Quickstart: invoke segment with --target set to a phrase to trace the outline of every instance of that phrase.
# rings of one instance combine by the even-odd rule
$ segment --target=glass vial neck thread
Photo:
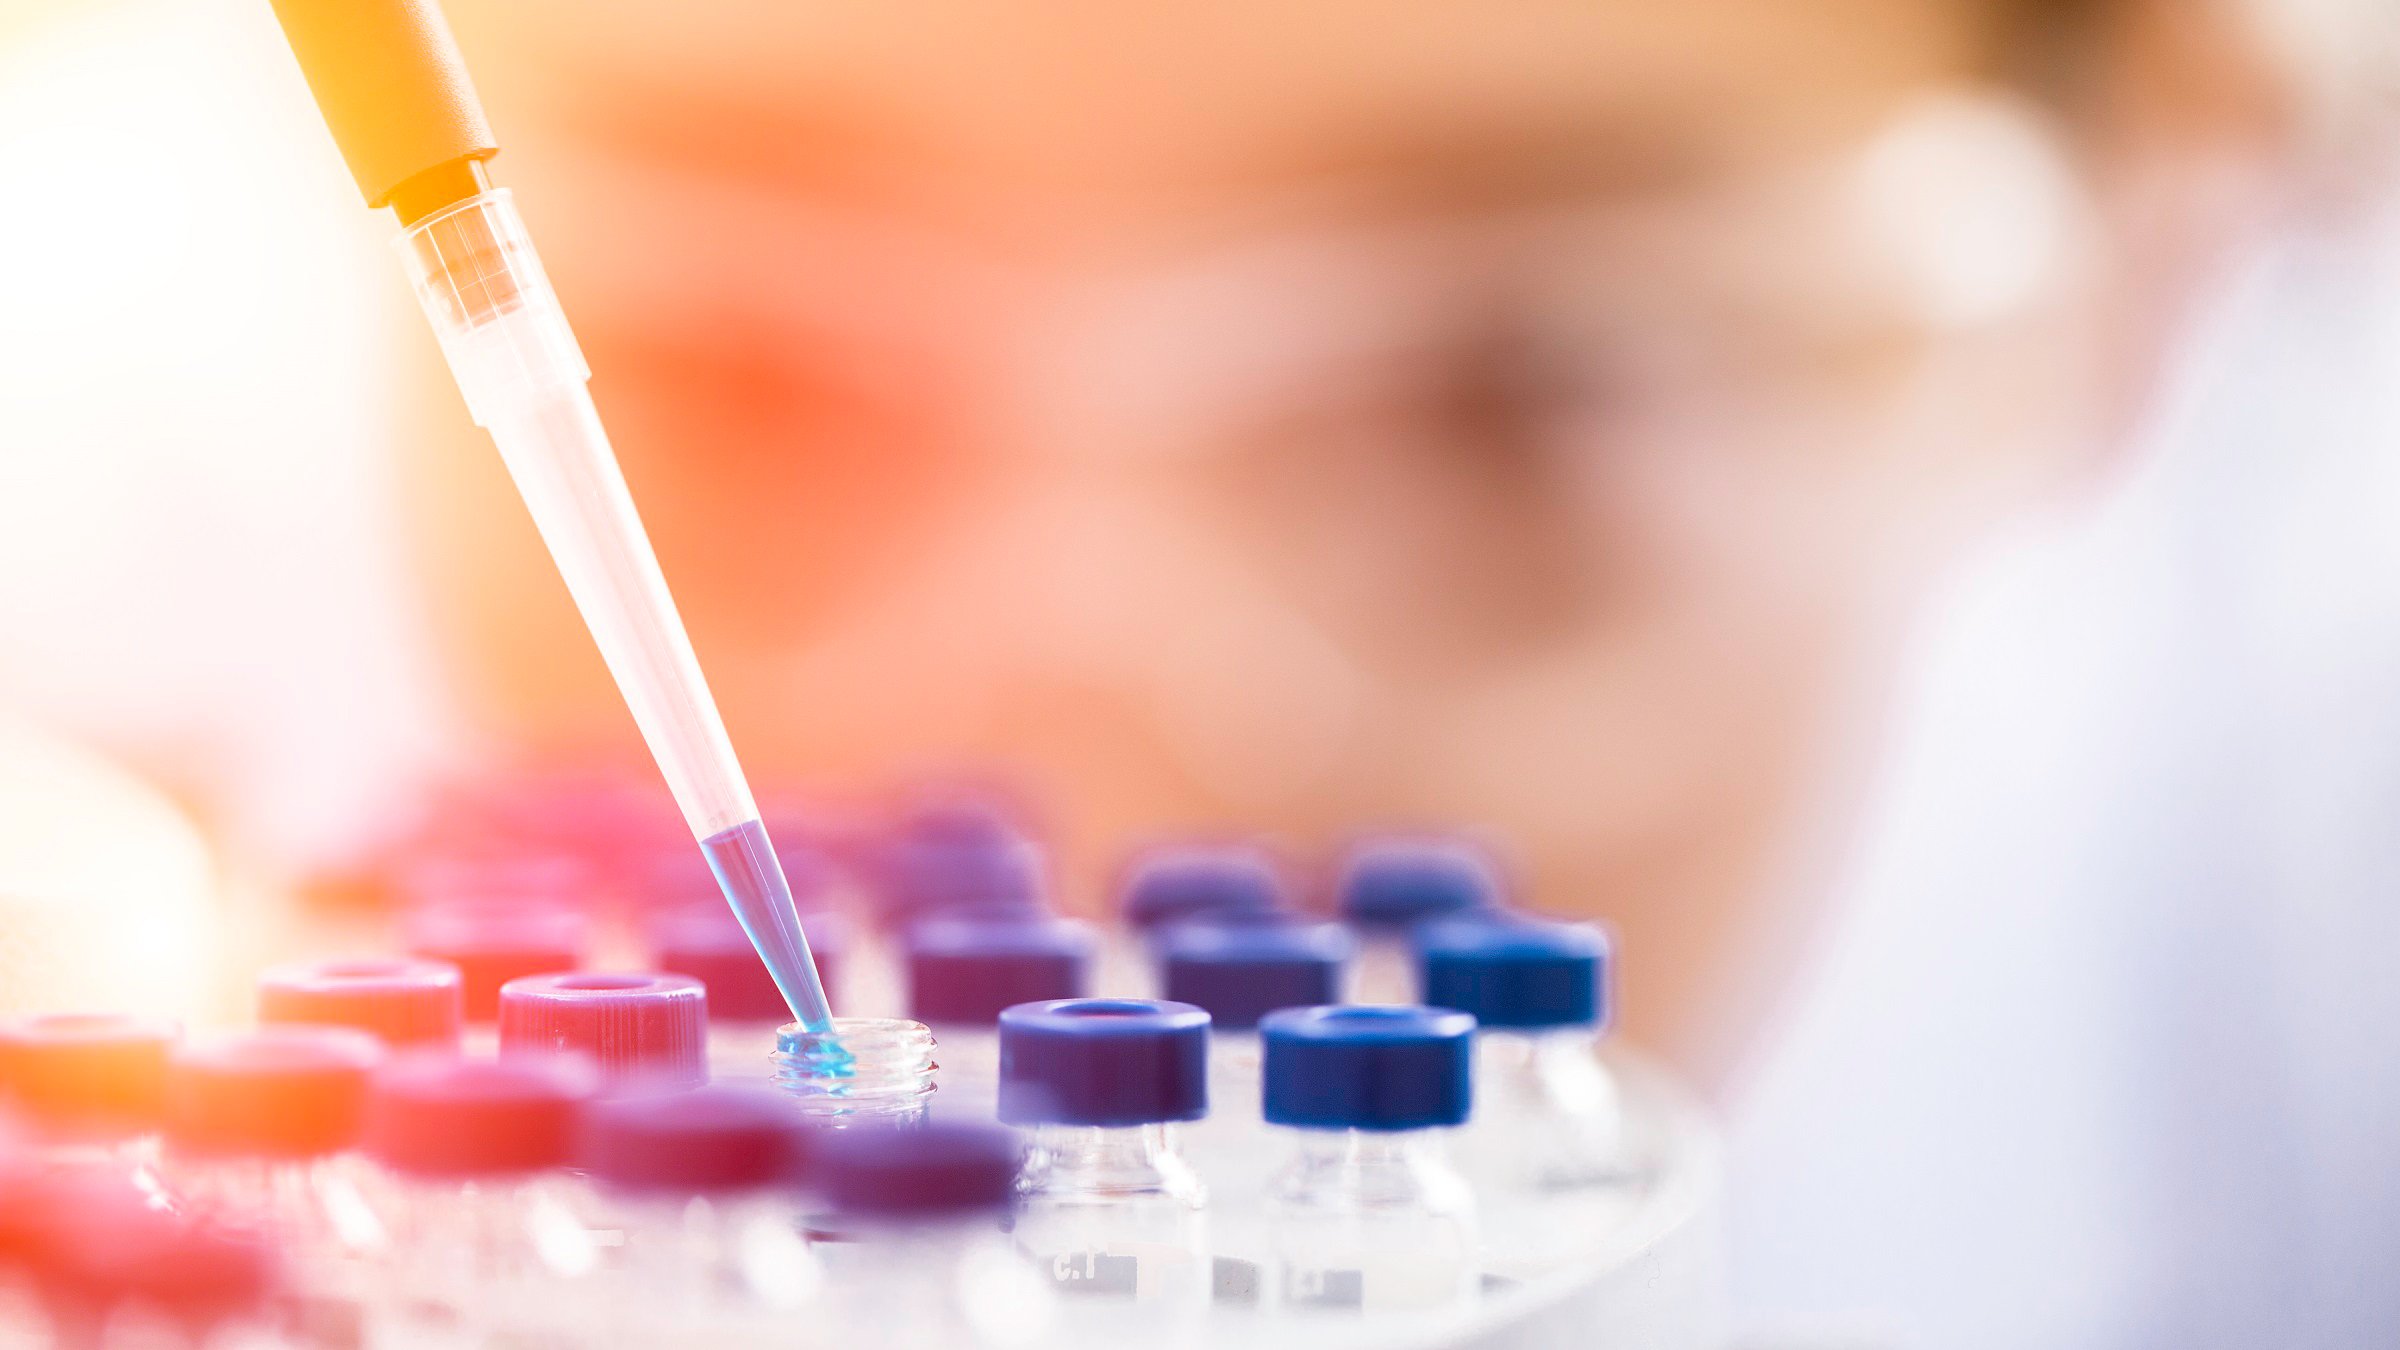
[[[916,1123],[924,1118],[935,1083],[934,1036],[923,1023],[902,1019],[835,1019],[831,1033],[810,1032],[796,1022],[779,1027],[772,1059],[774,1084],[799,1102],[804,1113],[833,1125],[868,1123]]]

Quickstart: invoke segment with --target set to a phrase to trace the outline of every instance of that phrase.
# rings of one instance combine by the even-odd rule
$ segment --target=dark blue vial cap
[[[1500,909],[1505,890],[1499,869],[1487,851],[1465,840],[1430,838],[1392,838],[1362,844],[1347,857],[1337,884],[1338,907],[1343,918],[1366,927],[1403,928],[1446,915]]]
[[[1124,999],[1066,999],[1019,1005],[1001,1013],[998,1116],[1007,1123],[1118,1127],[1199,1119],[1206,1113],[1209,1013],[1186,1003]]]
[[[1263,1115],[1269,1123],[1310,1129],[1396,1131],[1460,1125],[1469,1117],[1472,1097],[1472,1039],[1476,1024],[1472,1015],[1449,1009],[1407,1006],[1334,1006],[1281,1010],[1260,1021],[1264,1052]]]
[[[1427,1003],[1470,1011],[1485,1028],[1531,1029],[1603,1025],[1607,1019],[1610,947],[1607,936],[1599,927],[1522,918],[1489,919],[1467,918],[1426,925],[1415,933],[1421,993]]]
[[[1019,1003],[1081,996],[1088,992],[1095,940],[1088,926],[1073,921],[1039,916],[1007,917],[933,917],[908,926],[904,943],[912,1019],[936,1025],[991,1025],[1005,1009]]]
[[[950,1215],[998,1210],[1010,1204],[1023,1150],[1014,1131],[990,1124],[933,1121],[915,1127],[863,1126],[814,1134],[807,1155],[815,1189],[835,1211],[848,1215],[931,1220]]]
[[[1338,1002],[1343,969],[1354,953],[1356,941],[1337,923],[1294,923],[1183,924],[1162,931],[1156,946],[1164,996],[1205,1009],[1219,1029],[1249,1030],[1270,1011]]]
[[[1211,915],[1271,914],[1288,908],[1288,890],[1283,876],[1268,853],[1248,846],[1184,846],[1161,847],[1144,853],[1131,864],[1120,889],[1119,907],[1127,923],[1144,930]]]

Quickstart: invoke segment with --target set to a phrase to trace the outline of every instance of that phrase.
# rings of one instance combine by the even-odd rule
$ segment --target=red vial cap
[[[502,989],[499,1028],[501,1049],[505,1055],[573,1053],[588,1056],[611,1083],[639,1082],[657,1085],[696,1085],[706,1078],[707,999],[701,982],[688,976],[647,972],[584,972],[531,976],[512,981]]]
[[[46,1132],[89,1138],[124,1137],[156,1129],[162,1116],[167,1060],[179,1030],[171,1021],[118,1014],[59,1013],[15,1019],[0,1024],[0,1087],[28,1123]]]
[[[460,1038],[463,1020],[463,981],[459,968],[446,962],[415,958],[389,957],[339,959],[289,964],[268,969],[258,982],[258,1015],[261,1023],[288,1024],[297,1023],[346,1027],[369,1033],[392,1047],[454,1046]]]
[[[461,972],[463,1014],[470,1023],[489,1024],[496,1020],[501,986],[526,975],[571,972],[585,965],[591,945],[590,920],[579,912],[554,906],[508,902],[456,902],[428,907],[411,914],[404,923],[405,943],[413,956],[450,963]]]
[[[371,1076],[385,1053],[374,1037],[351,1029],[319,1026],[282,1026],[182,1045],[171,1056],[166,1083],[166,1140],[176,1151],[197,1156],[312,1157],[348,1149],[359,1140]]]
[[[365,1151],[394,1171],[420,1177],[459,1178],[530,1173],[564,1165],[573,1157],[584,1106],[598,1088],[598,1076],[589,1062],[573,1057],[516,1056],[498,1062],[427,1053],[401,1057],[378,1071],[371,1089],[364,1139]]]

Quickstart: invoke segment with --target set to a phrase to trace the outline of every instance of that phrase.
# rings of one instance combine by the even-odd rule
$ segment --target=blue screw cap
[[[1518,918],[1453,920],[1427,925],[1415,933],[1422,996],[1428,1003],[1470,1011],[1486,1028],[1531,1029],[1603,1025],[1608,1017],[1610,946],[1606,933],[1595,926]]]
[[[1330,923],[1240,923],[1183,924],[1161,932],[1156,946],[1164,996],[1205,1009],[1219,1028],[1249,1030],[1273,1010],[1337,1003],[1344,968],[1355,952],[1356,942],[1344,927]]]
[[[1465,840],[1433,838],[1389,838],[1365,843],[1351,852],[1341,870],[1336,889],[1341,916],[1364,927],[1394,929],[1453,914],[1501,909],[1506,889],[1499,868],[1487,851]]]
[[[1289,890],[1283,875],[1270,855],[1258,848],[1236,845],[1184,845],[1155,848],[1138,857],[1129,868],[1119,894],[1119,907],[1129,925],[1146,930],[1205,916],[1271,914],[1288,908]]]
[[[1270,1123],[1309,1129],[1399,1131],[1460,1125],[1469,1118],[1472,1099],[1472,1040],[1476,1022],[1470,1014],[1449,1009],[1408,1006],[1332,1006],[1281,1010],[1260,1022],[1264,1051],[1263,1117]]]
[[[1006,1123],[1120,1127],[1198,1119],[1206,1114],[1209,1013],[1187,1003],[1125,999],[1072,999],[1023,1004],[1001,1013],[998,1115]]]
[[[1009,1006],[1039,1000],[1080,997],[1088,992],[1095,940],[1088,926],[1073,921],[1039,916],[961,916],[924,919],[908,927],[904,943],[912,1019],[934,1025],[991,1025]]]

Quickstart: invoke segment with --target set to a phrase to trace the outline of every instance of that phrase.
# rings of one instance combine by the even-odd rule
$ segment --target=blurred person
[[[595,370],[594,388],[733,733],[754,775],[842,785],[922,762],[991,761],[1023,772],[1082,871],[1137,827],[1254,828],[1317,845],[1365,822],[1488,826],[1518,849],[1533,899],[1623,930],[1628,1031],[1703,1079],[1722,1080],[1811,951],[1911,615],[1973,545],[2026,507],[2106,479],[2211,287],[2302,197],[2331,83],[2294,36],[2342,32],[2339,9],[2165,0],[1737,0],[1490,7],[1224,4],[1156,12],[1061,2],[985,10],[752,3],[603,10],[524,1],[451,6],[509,152],[498,175],[517,188]],[[2186,1121],[2094,1095],[2025,1121],[2096,1128],[2089,1171],[2052,1172],[2011,1128],[1889,1152],[1887,1196],[1987,1168],[1988,1189],[1838,1231],[1839,1292],[1937,1345],[2355,1344],[2400,1332],[2392,1307],[2351,1276],[2391,1229],[2388,1184],[2303,1247],[2208,1182],[2232,1162],[2289,1191],[2316,1175],[2285,1151],[2164,1147]],[[534,752],[639,756],[627,719],[484,440],[430,380],[407,460],[425,557],[474,723]],[[1937,1097],[1978,1073],[1965,1054],[1903,1082],[1863,1076],[1857,1041],[1770,1071],[1783,1103]],[[2126,1068],[2175,1095],[2213,1048],[2160,1037]],[[1982,1212],[2029,1196],[2051,1232],[2105,1242],[1987,1242]],[[1834,1261],[1757,1250],[1771,1293]],[[1789,1175],[1843,1159],[1840,1139],[1788,1138]],[[2222,1072],[2271,1078],[2277,1046],[2259,1039]],[[2192,1209],[2125,1200],[2146,1170]],[[2199,1221],[2225,1222],[2221,1242],[2169,1240]],[[2152,1246],[2163,1259],[2063,1269]]]
[[[1555,908],[1608,914],[1643,961],[1625,1011],[1636,1035],[1711,1073],[1743,1042],[1805,929],[1825,827],[1849,796],[1885,666],[1912,604],[1988,521],[2096,471],[2202,283],[2272,205],[2289,131],[2272,53],[2234,4],[1721,0],[1699,6],[1558,3],[1470,17],[1441,7],[1232,5],[1161,18],[1064,3],[985,13],[751,3],[587,14],[544,4],[452,7],[510,151],[506,162],[596,371],[594,387],[728,721],[754,775],[852,781],[920,761],[990,761],[1019,769],[1087,856],[1139,825],[1261,828],[1312,841],[1366,822],[1490,824],[1522,849],[1531,893]],[[438,391],[420,401],[423,547],[481,725],[535,749],[636,748],[623,710],[485,441]]]

